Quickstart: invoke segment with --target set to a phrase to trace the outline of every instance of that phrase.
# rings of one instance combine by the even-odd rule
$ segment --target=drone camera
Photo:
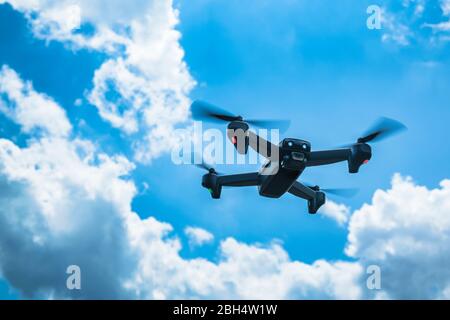
[[[302,162],[306,161],[306,157],[304,153],[297,152],[293,152],[292,151],[291,156],[293,160]]]
[[[311,148],[310,143],[306,141],[297,139],[284,139],[281,144],[283,154],[281,164],[282,168],[290,170],[299,171],[304,170],[307,159],[306,153],[310,152]]]
[[[282,148],[288,150],[303,152],[310,152],[311,150],[311,146],[309,142],[304,140],[288,138],[289,139],[284,139],[281,144]]]

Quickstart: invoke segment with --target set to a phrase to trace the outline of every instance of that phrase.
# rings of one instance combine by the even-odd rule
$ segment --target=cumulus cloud
[[[423,186],[418,185],[409,177],[403,177],[397,174],[393,177],[391,190],[376,190],[371,203],[365,205],[354,213],[349,224],[348,244],[345,252],[350,256],[359,259],[361,263],[380,265],[382,273],[382,287],[385,294],[390,298],[439,298],[447,295],[450,282],[450,272],[448,268],[450,257],[448,249],[450,242],[450,180],[443,180],[440,184],[440,188],[430,190]]]
[[[172,0],[143,0],[128,2],[116,0],[112,1],[64,0],[39,0],[33,1],[19,0],[1,1],[8,2],[17,10],[23,12],[30,22],[35,36],[48,41],[61,41],[76,49],[85,48],[102,52],[107,56],[106,60],[95,73],[93,90],[87,95],[88,101],[98,109],[100,116],[114,127],[122,131],[134,141],[136,160],[143,162],[148,162],[165,152],[170,151],[180,140],[174,133],[174,126],[188,121],[190,101],[188,95],[195,84],[183,59],[184,52],[179,43],[181,35],[176,29],[178,21],[178,11],[173,8]],[[91,26],[93,32],[83,32],[84,26]]]
[[[343,204],[339,204],[330,200],[326,200],[328,201],[323,205],[319,211],[320,214],[335,221],[338,225],[343,226],[348,222],[350,215],[350,208],[347,206]]]
[[[21,125],[24,132],[29,133],[36,129],[44,131],[44,133],[59,136],[67,136],[70,132],[72,127],[66,117],[65,111],[58,106],[52,99],[45,95],[34,91],[31,83],[22,81],[17,73],[7,66],[3,66],[0,70],[0,111],[13,120]]]
[[[125,212],[127,201],[134,193],[133,184],[119,178],[130,169],[129,163],[123,159],[100,156],[90,159],[92,155],[85,144],[59,139],[45,139],[31,144],[26,148],[20,148],[8,140],[0,139],[0,146],[0,254],[0,269],[3,276],[26,297],[78,297],[65,288],[65,269],[69,265],[75,264],[80,266],[85,277],[82,296],[96,298],[108,297],[115,298],[128,296],[120,288],[121,278],[133,271],[127,260],[133,261],[133,256],[127,244],[125,229]]]
[[[190,227],[186,227],[184,231],[189,240],[190,247],[201,246],[205,244],[210,243],[214,240],[214,236],[211,233],[204,229],[196,227],[194,227],[188,226]]]
[[[4,66],[0,75],[1,88],[8,98],[2,100],[1,112],[8,115],[26,131],[37,127],[45,129],[40,138],[32,138],[23,149],[7,139],[0,139],[0,268],[2,276],[27,297],[67,297],[72,295],[65,289],[63,269],[72,264],[77,264],[85,271],[86,281],[84,296],[113,298],[126,295],[119,286],[124,271],[132,272],[125,261],[134,258],[127,245],[125,223],[131,200],[135,192],[134,184],[123,178],[134,166],[121,156],[110,157],[96,152],[93,143],[84,140],[70,139],[67,135],[70,125],[62,108],[51,99],[33,90],[31,84],[20,79],[16,72]],[[105,262],[100,268],[92,268],[101,260]],[[96,287],[93,283],[99,283],[101,287]]]

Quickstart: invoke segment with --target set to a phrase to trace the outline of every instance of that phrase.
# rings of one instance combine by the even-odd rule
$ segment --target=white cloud
[[[348,245],[346,249],[347,254],[358,259],[365,264],[376,264],[380,266],[382,271],[382,287],[387,296],[393,298],[438,298],[448,292],[447,288],[450,284],[450,273],[448,266],[450,259],[450,254],[448,250],[450,243],[450,180],[443,180],[439,188],[430,190],[413,182],[411,178],[395,175],[392,182],[392,188],[386,191],[380,190],[376,191],[370,204],[365,205],[354,213],[349,224]]]
[[[338,225],[343,226],[348,222],[350,215],[350,208],[347,206],[343,204],[339,204],[334,202],[330,200],[326,200],[328,201],[323,205],[319,211],[319,213],[326,217],[330,218],[338,223]]]
[[[445,32],[450,31],[450,21],[446,21],[444,22],[443,22],[435,24],[425,24],[424,26],[432,28],[434,31],[441,32]]]
[[[443,10],[444,15],[449,16],[450,16],[450,0],[440,0],[441,6],[442,12]]]
[[[361,289],[358,284],[358,280],[361,274],[361,267],[357,264],[346,262],[339,262],[333,263],[321,260],[311,264],[290,260],[285,250],[275,243],[267,247],[243,244],[232,238],[228,238],[220,244],[220,259],[217,264],[203,259],[183,260],[178,253],[180,246],[177,240],[165,241],[158,239],[151,241],[137,241],[141,246],[141,259],[139,263],[139,271],[136,277],[127,283],[127,288],[134,291],[139,298],[169,298],[174,299],[191,298],[201,298],[216,299],[220,298],[235,299],[312,299],[316,298],[341,299],[355,299],[361,297]]]
[[[21,125],[24,132],[29,133],[33,130],[37,129],[41,129],[47,134],[58,136],[67,136],[71,130],[71,126],[63,109],[59,108],[57,104],[50,98],[45,95],[37,93],[34,91],[31,83],[22,81],[17,73],[7,66],[3,66],[0,70],[0,111]]]
[[[33,1],[21,0],[10,0],[14,8],[23,12],[31,23],[34,34],[39,38],[49,41],[61,41],[75,49],[86,48],[105,52],[108,57],[102,66],[95,72],[94,88],[88,95],[88,99],[98,110],[101,117],[115,127],[132,136],[138,161],[149,162],[163,153],[171,150],[180,140],[173,134],[175,126],[188,120],[190,102],[188,95],[195,84],[183,60],[184,52],[179,43],[181,35],[175,28],[178,22],[178,11],[173,8],[172,0],[158,0],[126,2],[117,0],[110,1],[72,0],[37,0]],[[84,34],[78,30],[87,23],[94,27],[94,34]]]
[[[125,159],[93,153],[92,145],[85,141],[70,141],[59,138],[44,138],[38,141],[31,142],[28,147],[22,148],[5,139],[0,139],[0,246],[0,272],[11,284],[27,297],[77,297],[65,289],[65,269],[68,265],[76,264],[82,267],[84,280],[82,297],[108,297],[112,298],[127,297],[127,292],[121,290],[121,279],[134,270],[128,262],[134,259],[125,231],[126,219],[133,215],[129,210],[129,202],[135,191],[134,184],[122,178],[133,166]]]
[[[410,45],[411,39],[413,37],[413,33],[407,24],[402,23],[400,17],[396,15],[391,13],[385,9],[383,9],[382,16],[382,27],[384,31],[382,37],[382,42],[392,42],[402,46],[406,46]]]
[[[117,60],[110,60],[103,64],[95,73],[94,80],[94,88],[89,97],[89,101],[93,104],[97,106],[101,117],[111,123],[114,127],[123,129],[126,133],[135,133],[138,129],[137,113],[149,104],[148,97],[148,93],[144,92],[146,89],[146,83],[144,79],[133,74],[126,66],[122,59]],[[118,96],[116,100],[106,98],[107,92],[117,92]]]
[[[196,227],[192,227],[190,226],[185,228],[184,232],[188,238],[190,246],[193,247],[197,246],[201,246],[205,244],[210,243],[214,240],[214,236],[211,233],[204,229]]]

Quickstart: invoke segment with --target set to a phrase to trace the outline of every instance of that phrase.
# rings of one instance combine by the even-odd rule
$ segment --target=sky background
[[[243,6],[242,1],[177,0],[172,6],[180,11],[177,29],[181,35],[179,43],[184,52],[184,61],[191,76],[197,83],[187,95],[189,99],[203,99],[250,117],[291,118],[291,128],[282,136],[309,140],[314,149],[326,149],[355,141],[379,116],[394,118],[406,124],[408,131],[375,145],[373,159],[355,175],[348,174],[346,163],[306,170],[302,178],[324,187],[356,187],[361,190],[354,198],[345,199],[329,196],[332,201],[347,205],[352,212],[371,202],[375,190],[389,190],[394,173],[412,177],[416,184],[431,189],[439,188],[439,183],[450,176],[448,138],[448,122],[450,118],[450,47],[444,30],[425,26],[448,21],[442,1],[371,1],[347,0],[335,2],[325,1],[252,1]],[[308,215],[306,202],[290,195],[277,199],[259,198],[256,188],[224,189],[220,201],[212,200],[209,193],[200,186],[202,171],[188,165],[176,166],[171,162],[170,153],[164,151],[145,163],[135,161],[136,167],[129,176],[139,190],[132,200],[132,209],[143,219],[150,217],[172,225],[182,244],[180,255],[183,259],[205,258],[213,262],[220,262],[219,244],[225,239],[231,237],[242,243],[265,245],[276,239],[292,259],[310,264],[318,260],[355,262],[344,250],[348,241],[348,229],[321,215]],[[93,87],[94,74],[108,58],[110,54],[97,50],[71,47],[66,41],[48,41],[33,34],[29,18],[8,4],[0,4],[0,66],[7,65],[24,79],[32,81],[34,91],[45,93],[64,108],[77,136],[93,141],[100,150],[109,154],[121,154],[132,160],[134,155],[131,141],[141,132],[129,136],[100,116],[98,110],[87,98]],[[31,135],[21,132],[20,126],[5,115],[0,113],[0,136],[24,148]],[[195,226],[209,231],[215,239],[201,246],[188,246],[189,238],[183,231],[186,226]],[[369,30],[366,25],[367,7],[375,2],[385,9],[382,30]],[[0,299],[19,298],[20,292],[3,279],[0,283]],[[218,166],[218,171],[228,173],[255,170],[256,166]],[[85,34],[91,32],[87,23],[78,32]],[[426,4],[422,12],[417,7],[422,3]],[[225,126],[214,126],[224,130]]]

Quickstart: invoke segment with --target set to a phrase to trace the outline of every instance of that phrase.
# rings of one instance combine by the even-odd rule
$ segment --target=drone
[[[335,149],[330,150],[312,151],[310,142],[301,139],[285,138],[277,145],[259,136],[250,129],[250,125],[263,128],[278,128],[283,132],[289,125],[289,121],[283,120],[258,120],[246,119],[204,101],[196,100],[191,106],[192,116],[194,120],[227,123],[227,137],[234,146],[239,154],[247,154],[249,147],[264,157],[266,161],[258,172],[224,175],[220,174],[210,165],[203,161],[197,166],[209,171],[202,177],[202,186],[209,190],[213,199],[220,199],[222,187],[240,187],[257,186],[260,196],[271,198],[280,198],[285,192],[308,201],[308,213],[315,214],[326,201],[326,193],[334,194],[342,196],[351,196],[355,194],[355,189],[322,189],[318,186],[312,186],[301,183],[297,180],[306,168],[333,164],[346,161],[348,165],[348,171],[352,174],[358,173],[361,166],[368,163],[372,156],[372,148],[368,143],[378,142],[407,128],[403,124],[395,120],[382,117],[354,143]]]

